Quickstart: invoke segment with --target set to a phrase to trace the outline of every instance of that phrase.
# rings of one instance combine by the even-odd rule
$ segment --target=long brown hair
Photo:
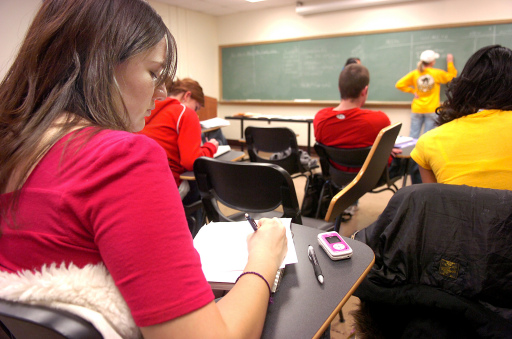
[[[15,189],[19,189],[30,170],[53,144],[79,123],[106,129],[129,130],[129,118],[125,108],[119,108],[115,101],[122,97],[113,77],[115,66],[135,55],[148,50],[166,37],[167,42],[167,58],[165,67],[158,81],[159,86],[169,77],[173,78],[176,70],[176,45],[174,39],[158,14],[144,0],[45,0],[32,22],[13,64],[0,85],[0,193],[5,193],[10,178],[16,173]],[[58,122],[59,132],[49,140],[43,139],[46,131]]]

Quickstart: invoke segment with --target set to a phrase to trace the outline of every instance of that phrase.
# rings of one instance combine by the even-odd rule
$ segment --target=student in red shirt
[[[198,82],[189,78],[173,81],[169,78],[166,82],[166,87],[168,95],[166,99],[156,102],[150,116],[145,118],[146,125],[141,133],[155,140],[165,150],[170,168],[176,183],[184,206],[192,204],[200,200],[200,193],[195,181],[181,180],[180,175],[187,171],[192,171],[194,162],[197,158],[202,156],[213,157],[218,147],[219,143],[215,138],[210,139],[202,145],[200,120],[196,112],[204,105],[204,93]],[[202,209],[198,209],[193,215],[187,215],[187,221],[192,234],[195,235],[197,231],[202,225]]]
[[[370,77],[368,69],[364,66],[360,64],[354,63],[346,66],[339,75],[339,88],[341,100],[337,107],[331,107],[320,110],[314,117],[314,133],[316,141],[327,146],[343,148],[359,148],[372,146],[379,132],[384,128],[390,125],[390,121],[388,117],[384,112],[360,108],[365,104],[368,94]],[[348,171],[358,172],[360,168],[345,168],[336,164],[332,164],[341,170]]]
[[[201,146],[201,128],[197,112],[204,104],[204,96],[202,88],[197,81],[185,77],[185,79],[173,81],[169,78],[166,82],[168,97],[164,100],[155,102],[155,108],[146,119],[146,125],[141,133],[155,140],[165,150],[170,167],[183,200],[189,191],[188,182],[182,182],[180,175],[187,171],[192,171],[195,159],[202,156],[213,157],[220,143],[215,139],[210,139]]]

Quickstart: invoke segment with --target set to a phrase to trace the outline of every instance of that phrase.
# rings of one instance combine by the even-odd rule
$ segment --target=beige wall
[[[204,94],[218,99],[219,87],[218,73],[219,75],[218,48],[217,18],[212,16],[172,6],[155,1],[148,1],[162,17],[162,18],[172,33],[177,43],[178,53],[178,70],[177,75],[179,78],[190,77],[199,82],[203,88]]]
[[[0,42],[1,46],[0,51],[0,79],[3,79],[15,56],[21,42],[41,1],[42,0],[0,0]]]

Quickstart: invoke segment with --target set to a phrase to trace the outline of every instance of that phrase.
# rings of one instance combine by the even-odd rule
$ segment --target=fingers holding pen
[[[287,252],[287,246],[286,229],[278,218],[262,218],[257,223],[258,230],[250,235],[248,240],[249,250],[254,250],[262,255],[269,256],[281,263]]]

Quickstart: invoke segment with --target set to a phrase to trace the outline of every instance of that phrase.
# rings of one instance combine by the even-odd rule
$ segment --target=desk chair
[[[325,217],[325,221],[335,221],[335,230],[339,232],[339,229],[344,211],[369,191],[375,193],[383,191],[381,190],[373,191],[385,174],[388,166],[388,160],[401,127],[401,123],[397,123],[384,128],[380,131],[363,164],[360,170],[355,176],[355,178],[351,181],[339,192],[332,199]],[[332,179],[334,174],[332,166],[328,164],[329,172]],[[347,160],[343,164],[350,164]],[[393,191],[390,187],[382,189],[389,189]]]
[[[358,172],[349,172],[341,170],[333,166],[333,162],[342,166],[350,168],[361,168],[363,165],[372,147],[358,148],[346,148],[330,147],[316,142],[314,148],[319,157],[323,175],[326,180],[328,180],[339,189],[343,188],[357,176]],[[379,180],[374,188],[369,192],[376,193],[389,190],[395,193],[398,189],[395,183],[403,176],[399,175],[390,179],[389,166],[386,166]]]
[[[305,173],[311,174],[311,170],[319,166],[315,164],[307,167],[301,163],[300,154],[297,142],[296,134],[290,129],[286,127],[258,127],[250,126],[245,129],[245,138],[248,152],[251,162],[270,163],[280,166],[286,170],[293,178],[300,176],[307,176]],[[287,152],[289,154],[280,159],[271,159],[263,156],[260,152],[271,153]]]
[[[183,205],[186,217],[190,219],[189,229],[193,238],[197,234],[200,228],[204,225],[206,220],[206,216],[203,209],[203,205],[201,200],[196,201],[190,204]]]
[[[0,338],[30,339],[28,338],[49,339],[102,339],[103,337],[97,329],[92,324],[76,315],[65,311],[50,308],[42,306],[25,304],[0,300]]]
[[[263,217],[274,217],[291,218],[292,222],[324,230],[333,229],[334,223],[310,218],[302,218],[293,181],[289,173],[279,166],[273,164],[259,163],[227,162],[205,157],[200,157],[194,163],[194,171],[207,217],[210,222],[231,221],[240,221],[245,220],[245,212],[251,213],[254,219],[259,219]],[[219,208],[218,202],[239,212],[227,216]],[[277,207],[282,207],[283,212],[275,211]]]

